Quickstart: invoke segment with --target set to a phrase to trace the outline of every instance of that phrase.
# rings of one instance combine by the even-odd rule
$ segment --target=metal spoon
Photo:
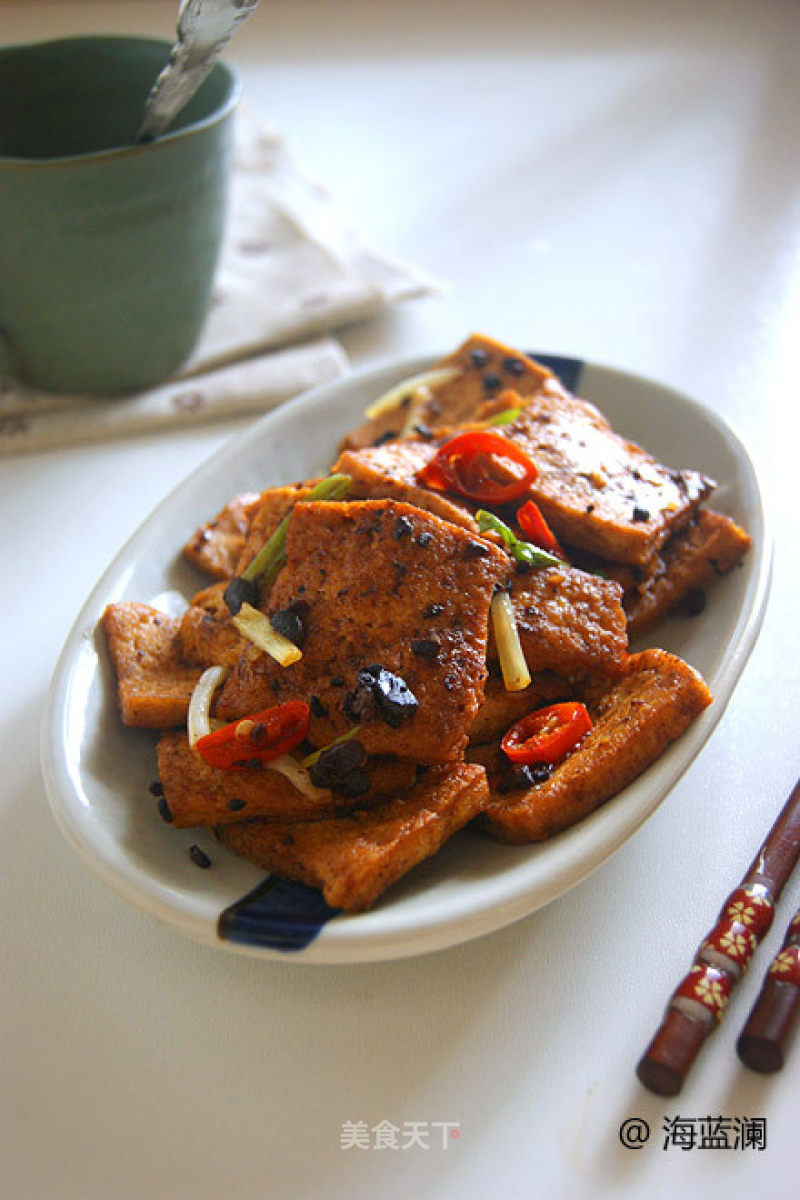
[[[146,103],[142,122],[136,140],[140,142],[150,140],[162,134],[200,86],[212,68],[216,59],[232,37],[238,27],[250,17],[260,0],[182,0],[179,12],[176,41],[167,64],[156,80]]]

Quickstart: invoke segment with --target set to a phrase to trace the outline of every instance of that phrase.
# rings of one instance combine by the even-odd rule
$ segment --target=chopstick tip
[[[771,1074],[781,1070],[784,1064],[784,1055],[780,1045],[768,1037],[761,1037],[743,1034],[737,1041],[736,1048],[739,1059],[749,1069],[762,1074]]]
[[[708,1033],[708,1027],[705,1022],[690,1018],[670,1005],[659,1029],[637,1065],[636,1074],[640,1082],[650,1091],[662,1096],[674,1096],[680,1092],[685,1078],[699,1051]]]

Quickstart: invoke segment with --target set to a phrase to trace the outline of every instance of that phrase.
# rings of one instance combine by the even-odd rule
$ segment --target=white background
[[[762,1079],[740,1068],[733,1047],[766,965],[800,899],[800,880],[788,886],[771,935],[678,1100],[662,1101],[639,1088],[633,1070],[667,999],[795,781],[800,754],[797,651],[797,331],[800,324],[800,6],[788,0],[463,2],[265,2],[227,54],[242,73],[247,101],[280,129],[367,239],[451,282],[451,290],[344,333],[354,365],[452,346],[473,330],[642,372],[696,396],[732,421],[758,460],[778,539],[773,592],[762,636],[714,738],[653,818],[613,859],[565,898],[501,933],[436,955],[383,965],[331,968],[265,963],[196,947],[129,907],[85,872],[58,834],[48,810],[38,766],[38,722],[54,661],[83,599],[119,546],[179,479],[225,441],[242,422],[0,461],[3,584],[2,795],[2,1147],[0,1193],[14,1200],[250,1200],[316,1197],[633,1197],[737,1200],[795,1180],[800,1044],[782,1075]],[[176,4],[0,3],[0,40],[10,42],[76,32],[132,32],[172,37]],[[769,1143],[762,1152],[663,1149],[662,1122],[677,1116],[766,1117]],[[460,1138],[404,1151],[340,1149],[343,1122],[459,1122]],[[652,1124],[652,1142],[637,1152],[619,1146],[619,1123],[638,1114]]]

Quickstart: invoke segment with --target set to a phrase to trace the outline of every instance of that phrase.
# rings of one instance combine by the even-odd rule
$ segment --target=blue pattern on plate
[[[525,351],[527,355],[552,371],[560,380],[565,388],[571,392],[576,392],[579,386],[584,364],[583,360],[533,351]]]
[[[222,912],[218,922],[219,937],[236,943],[286,951],[301,951],[316,937],[324,925],[341,911],[327,905],[319,891],[297,882],[271,877]]]

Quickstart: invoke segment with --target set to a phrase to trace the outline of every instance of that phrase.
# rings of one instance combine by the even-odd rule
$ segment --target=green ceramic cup
[[[223,230],[232,151],[233,118],[241,87],[229,66],[219,62],[167,133],[149,144],[134,144],[146,97],[170,53],[167,43],[126,37],[81,37],[0,49],[0,368],[41,389],[109,395],[140,389],[164,379],[185,361],[197,343],[208,309]]]

